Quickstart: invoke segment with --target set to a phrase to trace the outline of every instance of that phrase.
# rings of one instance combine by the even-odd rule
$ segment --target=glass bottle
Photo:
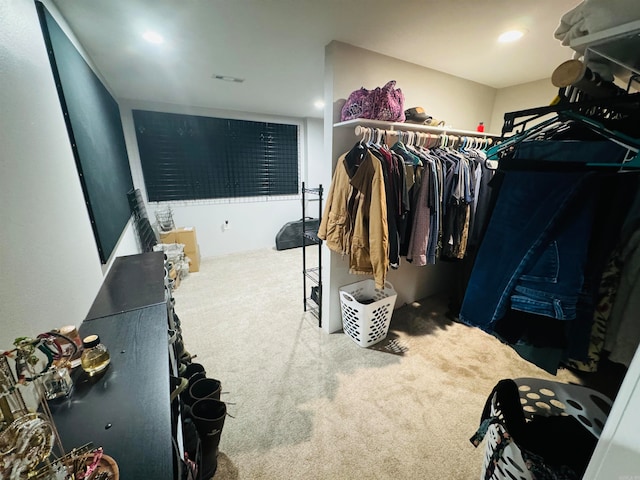
[[[60,334],[64,335],[73,341],[79,349],[82,347],[82,341],[75,326],[73,325],[67,325],[59,328]]]
[[[83,345],[84,349],[81,358],[81,365],[83,370],[91,376],[103,371],[107,367],[110,362],[110,355],[106,347],[101,343],[98,335],[89,335],[83,339]]]
[[[80,359],[82,351],[82,341],[75,326],[71,325],[67,325],[59,328],[59,333],[65,336],[68,339],[58,339],[62,347],[63,353],[70,360],[70,368],[72,369],[80,366]],[[72,340],[73,344],[70,344],[68,340]]]
[[[43,383],[46,400],[52,400],[63,396],[67,396],[70,392],[73,384],[69,372],[68,364],[64,364],[60,365],[54,365],[43,377]]]

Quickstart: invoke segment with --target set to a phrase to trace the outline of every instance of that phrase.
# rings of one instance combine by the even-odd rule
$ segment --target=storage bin
[[[385,282],[385,289],[376,289],[374,280],[368,279],[363,281],[341,287],[339,290],[341,305],[343,330],[355,343],[362,347],[367,347],[375,344],[386,338],[397,296],[396,292],[390,282]]]
[[[610,399],[596,391],[586,387],[535,378],[519,378],[513,380],[518,387],[520,399],[525,417],[529,421],[533,415],[570,415],[579,420],[583,426],[599,439],[612,404]],[[533,480],[534,477],[529,470],[518,445],[512,441],[504,447],[502,440],[507,432],[503,424],[499,422],[490,425],[485,436],[485,447],[482,471],[480,476],[481,480],[500,480],[504,479],[513,480]],[[504,449],[499,458],[494,460],[496,464],[493,474],[487,478],[487,472],[494,453],[499,446]],[[501,417],[500,408],[496,405],[495,394],[491,402],[491,416]]]

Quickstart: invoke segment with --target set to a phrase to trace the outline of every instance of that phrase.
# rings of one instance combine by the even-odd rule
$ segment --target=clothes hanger
[[[493,147],[487,150],[487,158],[491,160],[498,160],[501,153],[523,141],[534,136],[547,127],[557,122],[558,121],[557,117],[549,119],[538,124],[510,137]]]
[[[374,137],[375,133],[373,128],[369,128],[368,131],[368,133],[367,146],[371,148],[372,147],[374,147],[373,140],[374,142]]]
[[[383,130],[382,135],[381,141],[384,148],[388,150],[389,148],[388,144],[387,143],[387,130]]]
[[[640,140],[636,139],[625,134],[608,128],[603,125],[599,122],[574,112],[569,111],[562,114],[565,116],[579,122],[585,124],[595,132],[603,136],[609,140],[627,149],[628,151],[626,156],[622,163],[616,164],[595,162],[586,164],[589,166],[594,166],[598,167],[603,166],[609,167],[614,166],[618,166],[625,169],[629,168],[633,169],[640,168]]]
[[[380,149],[382,148],[382,139],[383,133],[382,129],[376,128],[374,130],[374,144],[375,148]]]
[[[543,132],[552,130],[556,124],[566,125],[566,120],[569,119],[586,126],[594,132],[619,145],[627,149],[628,153],[624,161],[620,163],[602,163],[598,162],[586,163],[585,166],[598,167],[619,167],[622,169],[633,169],[640,168],[640,140],[636,139],[625,134],[608,128],[596,120],[575,112],[567,110],[539,124],[511,137],[487,150],[487,160],[498,160],[500,153],[525,140],[533,137]]]

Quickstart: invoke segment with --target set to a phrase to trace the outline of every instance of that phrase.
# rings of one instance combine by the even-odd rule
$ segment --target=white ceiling
[[[170,0],[53,0],[117,98],[303,117],[318,117],[323,114],[313,106],[314,101],[323,97],[324,48],[332,40],[337,40],[498,88],[549,78],[557,65],[571,57],[574,52],[552,37],[561,16],[581,1],[576,0]],[[499,33],[516,27],[528,29],[527,35],[517,43],[501,44],[496,42]],[[147,28],[164,35],[165,44],[152,46],[140,37]],[[247,79],[244,83],[232,83],[211,79],[215,73]],[[378,85],[363,85],[370,89]]]

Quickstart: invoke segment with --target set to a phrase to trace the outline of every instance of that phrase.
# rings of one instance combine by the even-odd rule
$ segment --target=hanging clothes
[[[587,242],[580,236],[590,227],[589,216],[585,214],[563,232],[557,231],[562,220],[569,219],[575,213],[588,176],[584,173],[551,174],[547,172],[522,172],[514,171],[507,174],[503,182],[498,199],[477,258],[459,318],[466,323],[490,330],[498,319],[502,317],[512,301],[521,310],[562,319],[571,319],[575,317],[577,293],[573,287],[580,279],[580,266],[584,260]],[[558,282],[566,276],[570,286]]]
[[[399,240],[400,244],[399,255],[407,257],[409,246],[412,228],[422,177],[422,163],[419,157],[409,152],[403,143],[397,141],[390,149],[396,156],[399,168],[404,171],[404,178],[403,191],[401,192],[403,213],[398,224]]]
[[[427,254],[431,224],[431,208],[428,200],[432,186],[432,173],[430,168],[423,168],[421,172],[420,184],[414,208],[413,222],[413,226],[411,230],[410,238],[406,255],[408,261],[415,265],[420,266],[427,264]]]
[[[400,189],[404,188],[404,168],[401,172],[396,159],[391,151],[384,144],[380,145],[369,145],[369,151],[381,162],[385,187],[387,214],[387,220],[389,243],[389,266],[394,269],[399,268],[400,262],[400,238],[398,226],[402,219],[404,212],[402,205],[402,197]]]
[[[609,359],[629,367],[631,362],[640,343],[640,228],[632,233],[619,255],[619,261],[621,265],[620,276],[620,281],[616,295],[612,305],[604,348],[610,352]]]
[[[328,248],[342,255],[349,255],[351,250],[351,237],[353,225],[351,214],[352,210],[349,205],[353,191],[350,183],[351,177],[355,172],[355,170],[366,154],[366,150],[357,144],[352,151],[344,154],[338,159],[328,194],[322,219],[319,226],[318,237],[325,241]],[[352,160],[348,162],[346,158],[350,156]],[[347,168],[350,163],[352,165],[351,169]]]
[[[398,143],[391,148],[403,157],[406,168],[412,168],[412,174],[407,173],[406,178],[418,178],[420,185],[414,185],[409,192],[411,206],[407,216],[405,242],[402,243],[401,252],[407,256],[407,260],[416,265],[434,264],[442,258],[459,260],[465,257],[476,211],[486,214],[488,197],[486,193],[479,195],[479,187],[483,185],[485,189],[494,172],[483,165],[487,157],[475,150],[467,150],[457,151],[450,148],[436,148],[428,149],[423,147],[407,146]],[[484,224],[484,216],[479,227]],[[408,245],[413,241],[410,251]],[[429,184],[423,186],[425,180]]]
[[[377,135],[377,142],[361,140],[349,151],[339,157],[328,194],[318,233],[331,250],[349,257],[349,273],[373,275],[377,288],[383,288],[388,268],[399,268],[402,256],[415,265],[422,266],[435,263],[443,257],[462,259],[466,253],[466,244],[471,231],[472,212],[483,209],[477,208],[480,197],[476,192],[477,186],[482,184],[481,174],[493,175],[487,168],[483,169],[479,162],[484,158],[475,150],[457,151],[446,147],[428,148],[397,142],[390,148],[383,143],[384,135]],[[447,229],[451,218],[455,219],[451,228]]]
[[[389,246],[385,188],[381,163],[369,150],[358,144],[349,152],[341,156],[335,170],[317,237],[326,241],[329,248],[343,255],[348,255],[350,272],[356,274],[373,274],[377,289],[384,288],[389,262],[388,256]]]
[[[630,203],[629,194],[634,188],[633,177],[608,175],[576,165],[577,159],[583,163],[601,161],[601,156],[620,158],[620,146],[602,140],[589,154],[579,142],[555,142],[555,154],[548,141],[534,147],[532,141],[521,144],[502,164],[502,183],[466,289],[460,313],[463,322],[482,328],[508,343],[525,359],[554,374],[561,364],[584,365],[583,370],[594,369],[590,355],[599,355],[603,341],[593,335],[600,285],[608,258],[613,248],[624,216],[620,215]],[[525,155],[543,152],[552,158],[526,158]],[[592,342],[598,342],[600,347],[592,347]],[[606,155],[608,145],[612,155]]]
[[[632,179],[630,186],[633,192],[634,200],[629,202],[630,196],[626,196],[624,206],[629,206],[621,231],[620,242],[611,260],[614,264],[612,268],[614,275],[610,280],[616,283],[617,288],[608,298],[611,309],[606,328],[606,336],[603,348],[611,352],[609,359],[615,362],[624,364],[628,367],[635,352],[640,343],[640,334],[637,327],[639,312],[638,296],[640,289],[638,285],[638,246],[638,233],[640,229],[640,176]]]

